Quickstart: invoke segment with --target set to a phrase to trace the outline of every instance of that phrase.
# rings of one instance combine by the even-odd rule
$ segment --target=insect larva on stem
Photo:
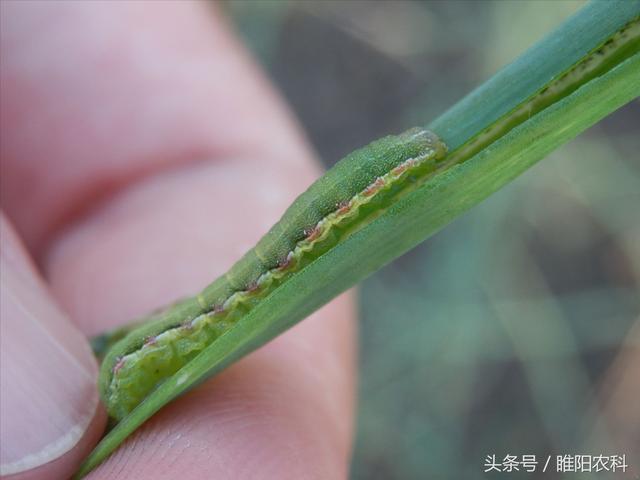
[[[340,241],[340,237],[359,228],[375,215],[366,206],[376,201],[374,210],[382,210],[393,203],[394,197],[401,195],[409,173],[424,167],[425,173],[433,169],[433,164],[445,156],[447,148],[432,132],[417,127],[396,136],[385,137],[349,155],[315,183],[292,204],[277,224],[225,274],[190,301],[182,302],[179,307],[193,318],[186,327],[183,321],[176,322],[170,309],[156,322],[133,331],[111,349],[101,367],[101,394],[111,416],[116,420],[122,419],[165,379],[174,374],[242,317],[245,312],[294,274]],[[388,189],[388,199],[382,194]],[[226,328],[219,328],[223,321]]]

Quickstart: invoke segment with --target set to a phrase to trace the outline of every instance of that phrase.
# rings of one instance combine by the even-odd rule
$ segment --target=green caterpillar
[[[433,132],[420,128],[413,128],[399,135],[382,138],[352,153],[340,161],[324,176],[318,180],[292,204],[270,231],[226,273],[194,297],[183,300],[149,322],[133,330],[111,348],[102,363],[99,382],[101,395],[111,417],[117,421],[125,417],[167,378],[180,374],[180,370],[208,346],[236,324],[254,305],[293,275],[351,234],[372,221],[393,203],[394,199],[414,189],[428,176],[441,167],[448,148]]]

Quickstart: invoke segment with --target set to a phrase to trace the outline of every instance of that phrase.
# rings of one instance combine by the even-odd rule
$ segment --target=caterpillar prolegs
[[[348,155],[300,195],[268,233],[227,272],[194,297],[181,301],[151,322],[133,330],[109,350],[102,364],[100,376],[100,391],[111,417],[117,421],[126,416],[166,379],[174,375],[180,375],[180,370],[208,346],[231,328],[258,303],[294,274],[301,270],[352,234],[373,221],[400,197],[415,189],[434,172],[443,166],[448,147],[432,132],[421,128],[414,128],[398,135],[384,137]]]

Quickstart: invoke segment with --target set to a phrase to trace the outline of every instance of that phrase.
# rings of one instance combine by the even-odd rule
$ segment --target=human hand
[[[96,443],[104,428],[105,414],[97,399],[95,363],[83,335],[90,336],[144,314],[183,295],[193,293],[224,271],[276,221],[288,204],[319,174],[319,168],[286,109],[229,31],[220,15],[201,2],[2,2],[1,201],[9,220],[2,219],[2,302],[0,435],[2,474],[16,478],[67,478]],[[345,294],[284,335],[160,411],[94,473],[90,478],[279,478],[341,478],[347,475],[351,436],[354,381],[354,311],[352,298]]]

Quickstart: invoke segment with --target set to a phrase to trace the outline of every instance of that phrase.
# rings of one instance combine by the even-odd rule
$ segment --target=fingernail
[[[37,467],[60,457],[76,445],[85,432],[96,412],[98,398],[95,386],[96,365],[86,340],[56,306],[45,287],[26,258],[26,254],[11,233],[7,233],[3,225],[0,265],[0,288],[2,300],[0,304],[0,441],[0,475],[14,474]]]

